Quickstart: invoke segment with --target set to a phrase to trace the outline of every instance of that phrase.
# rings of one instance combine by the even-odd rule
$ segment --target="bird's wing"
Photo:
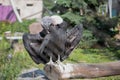
[[[31,47],[33,46],[29,44],[34,43],[26,37],[29,37],[27,35],[23,35],[23,43],[25,47],[25,48],[28,52],[34,62],[38,64],[42,63],[45,64],[49,62],[50,58],[51,57],[49,57],[51,53],[53,55],[51,55],[53,59],[53,61],[57,61],[58,59],[58,55],[63,55],[61,57],[61,61],[64,61],[71,53],[80,41],[81,40],[83,28],[82,25],[76,25],[76,26],[69,30],[67,36],[68,41],[69,39],[70,45],[70,46],[66,48],[65,53],[61,53],[59,49],[59,46],[58,48],[51,44],[50,44],[46,46],[50,46],[52,45],[52,49],[53,47],[54,51],[50,49],[46,47],[43,52],[43,54],[39,55],[38,56],[39,52],[36,52],[34,48],[36,47]],[[40,47],[40,43],[39,42],[35,42],[35,44],[37,44],[36,48],[39,48]]]

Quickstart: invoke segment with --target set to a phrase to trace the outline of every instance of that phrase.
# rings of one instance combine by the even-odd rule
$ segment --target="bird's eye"
[[[59,28],[61,28],[61,26],[57,24],[56,26]]]

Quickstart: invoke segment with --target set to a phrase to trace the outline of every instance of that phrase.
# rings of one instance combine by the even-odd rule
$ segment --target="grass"
[[[118,59],[115,54],[115,53],[110,51],[107,49],[81,49],[77,48],[77,50],[76,48],[65,62],[66,64],[66,62],[73,63],[78,63],[82,62],[89,63],[100,63],[114,61],[118,60]],[[92,79],[93,80],[119,80],[120,78],[120,76],[111,76],[109,77],[104,77]],[[82,79],[78,79],[76,80],[80,80]]]
[[[42,68],[42,65],[37,65],[33,62],[28,54],[25,49],[21,52],[18,52],[14,53],[14,50],[10,49],[12,50],[8,50],[9,46],[10,48],[9,42],[4,40],[4,41],[1,42],[0,47],[0,57],[1,55],[0,62],[0,80],[15,80],[20,73],[22,71],[20,70],[27,69],[34,67],[37,67]]]
[[[28,54],[25,49],[22,51],[21,51],[14,53],[14,50],[8,48],[10,47],[10,42],[8,40],[4,39],[0,41],[0,80],[16,80],[16,79],[22,70],[32,68],[32,67],[36,67],[42,69],[43,67],[43,65],[36,65],[32,60]],[[97,63],[108,62],[118,60],[118,55],[120,58],[120,50],[116,51],[117,53],[114,52],[109,50],[110,49],[84,49],[76,48],[69,57],[69,58],[64,61],[66,63],[77,63],[82,62],[93,63]],[[1,35],[5,32],[3,31],[11,30],[12,32],[13,33],[17,31],[20,32],[28,32],[28,25],[32,22],[34,21],[26,21],[22,24],[18,23],[10,24],[2,22],[0,24],[0,35],[3,36]],[[109,77],[101,78],[97,78],[97,80],[119,80],[120,78],[120,76],[115,76],[117,77]],[[22,41],[19,42],[22,44]],[[7,29],[6,27],[7,25]]]
[[[32,60],[28,54],[25,49],[21,52],[18,52],[14,53],[14,50],[7,50],[7,47],[8,49],[10,45],[8,41],[6,40],[2,41],[1,40],[0,49],[0,57],[1,55],[0,62],[0,79],[3,80],[16,80],[16,79],[22,70],[27,69],[34,67],[36,67],[42,69],[43,67],[43,65],[36,65]],[[117,60],[117,57],[114,55],[115,54],[107,49],[84,49],[76,48],[72,53],[69,58],[64,61],[65,63],[69,62],[70,63],[78,63],[80,62],[95,63],[108,62]],[[116,80],[120,79],[120,78],[118,75],[117,77],[113,77],[101,78],[97,78],[97,80]],[[22,42],[21,40],[20,42]],[[11,54],[11,58],[10,56]]]
[[[33,23],[34,22],[36,21],[34,20],[24,20],[23,23],[15,22],[15,23],[1,22],[0,23],[0,36],[2,36],[3,35],[5,31],[11,31],[11,33],[18,32],[28,32],[28,28],[29,24]]]
[[[76,62],[86,62],[93,63],[106,62],[112,61],[117,59],[118,58],[114,56],[113,52],[111,52],[107,49],[100,49],[102,50],[98,49],[80,49],[78,48],[74,50],[70,56],[67,61]]]

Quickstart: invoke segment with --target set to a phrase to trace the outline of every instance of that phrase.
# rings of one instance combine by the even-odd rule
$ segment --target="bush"
[[[95,44],[97,41],[97,39],[93,36],[92,32],[88,30],[84,30],[83,32],[83,36],[78,46],[78,48],[91,48],[91,46]]]
[[[17,32],[28,32],[28,27],[31,23],[35,21],[36,20],[24,20],[23,23],[15,22],[15,23],[1,22],[0,23],[0,34],[2,34],[6,31],[11,31],[12,33]]]
[[[6,40],[2,40],[0,46],[0,54],[1,58],[0,59],[0,80],[16,80],[16,79],[19,75],[22,70],[25,69],[31,68],[34,67],[40,67],[38,68],[42,67],[35,64],[34,63],[27,52],[24,50],[22,51],[24,52],[17,52],[15,53],[13,49],[7,49],[10,47],[10,43],[7,41]],[[20,40],[19,42],[21,42]]]

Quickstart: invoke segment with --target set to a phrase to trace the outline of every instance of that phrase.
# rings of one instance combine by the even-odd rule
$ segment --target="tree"
[[[64,64],[60,62],[55,63],[49,62],[49,63],[45,65],[44,69],[46,74],[49,79],[54,80],[63,80],[72,79],[87,78],[96,78],[110,76],[120,75],[120,67],[119,69],[120,65],[120,61],[116,61],[116,62],[103,63],[93,64],[82,63],[76,64]]]
[[[116,18],[108,19],[110,18],[106,16],[102,16],[97,13],[98,11],[99,6],[102,5],[108,1],[106,0],[57,0],[55,4],[54,3],[53,7],[49,8],[54,14],[58,14],[62,16],[64,19],[64,20],[68,22],[71,27],[75,25],[76,24],[83,23],[85,29],[89,31],[87,32],[92,32],[94,38],[93,39],[97,38],[95,39],[99,40],[97,42],[98,44],[102,44],[102,46],[106,47],[110,46],[108,47],[113,47],[113,44],[115,48],[116,44],[113,40],[111,43],[111,41],[113,37],[113,36],[118,32],[114,30],[116,26],[118,22],[118,18]],[[102,32],[102,35],[97,35],[100,34],[101,34]],[[113,30],[111,30],[112,28]],[[104,35],[106,36],[103,36]]]

